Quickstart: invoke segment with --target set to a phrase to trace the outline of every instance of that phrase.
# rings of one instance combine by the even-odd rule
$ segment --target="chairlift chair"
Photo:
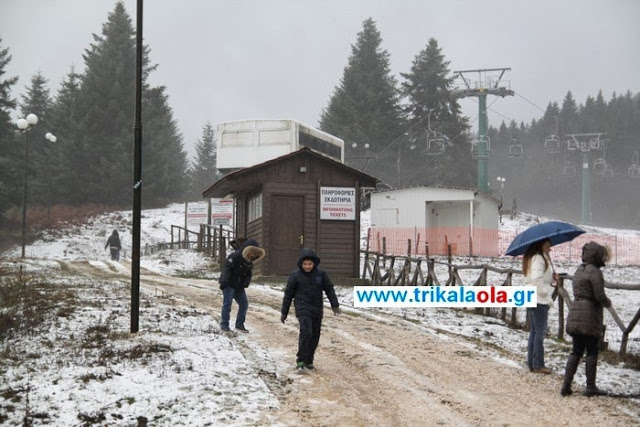
[[[567,151],[574,151],[578,150],[579,146],[578,142],[572,139],[568,139],[567,142]]]
[[[589,148],[593,150],[599,150],[600,148],[600,138],[598,137],[594,138],[591,138],[589,142]]]
[[[578,141],[577,144],[579,150],[583,152],[589,151],[589,143],[585,141]]]
[[[511,144],[509,148],[509,158],[521,158],[523,155],[523,146],[520,144]]]
[[[444,153],[445,149],[445,143],[444,138],[436,136],[434,137],[430,137],[427,142],[427,155],[439,155]]]
[[[570,165],[565,165],[563,169],[563,176],[571,178],[576,176],[576,169],[575,165],[568,164]]]
[[[607,170],[607,165],[606,160],[602,158],[599,158],[594,161],[593,168],[594,173],[598,175],[603,175],[605,170]]]
[[[628,175],[633,178],[640,178],[640,165],[636,164],[630,166],[628,171]]]
[[[554,135],[550,135],[545,138],[544,147],[546,152],[550,154],[556,154],[560,152],[560,142],[556,136]]]
[[[471,147],[472,155],[473,159],[477,160],[482,159],[488,159],[490,150],[490,138],[487,136],[480,138],[476,138],[471,141]],[[484,152],[481,152],[478,147],[481,142],[484,142],[485,146]]]
[[[605,178],[612,178],[613,176],[613,169],[607,167],[607,168],[602,171],[601,176]]]

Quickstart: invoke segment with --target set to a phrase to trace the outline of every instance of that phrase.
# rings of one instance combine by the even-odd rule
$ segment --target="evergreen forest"
[[[21,77],[7,75],[6,67],[11,61],[11,49],[0,41],[0,227],[15,227],[20,221],[19,211],[23,203],[23,176],[29,176],[28,205],[45,208],[94,204],[112,207],[127,207],[132,201],[135,44],[135,29],[123,3],[117,3],[83,55],[84,65],[82,73],[72,68],[56,89],[40,71],[30,76],[24,94],[11,95]],[[318,128],[345,140],[345,163],[379,179],[381,188],[391,188],[421,185],[472,188],[476,186],[477,167],[470,150],[478,118],[463,116],[455,91],[452,68],[437,40],[431,37],[415,56],[409,69],[395,77],[390,70],[390,53],[383,48],[383,37],[372,18],[363,21],[341,77],[319,115]],[[574,133],[601,133],[602,146],[590,151],[592,220],[597,224],[640,229],[640,93],[604,94],[596,88],[583,104],[578,104],[569,90],[561,102],[551,100],[530,123],[489,123],[490,146],[489,177],[506,177],[504,206],[579,222],[583,155],[566,143]],[[150,85],[149,77],[159,65],[151,63],[151,47],[145,46],[143,57],[143,207],[200,199],[202,191],[221,177],[215,167],[216,151],[215,123],[204,123],[193,161],[188,160],[182,135],[174,117],[166,87]],[[14,120],[32,113],[40,119],[26,134],[17,130]],[[557,150],[549,150],[549,136],[555,136],[559,142]],[[491,182],[492,196],[500,197],[499,186]],[[57,140],[54,144],[44,137],[47,132],[54,132]],[[28,138],[28,171],[24,168],[26,139]]]

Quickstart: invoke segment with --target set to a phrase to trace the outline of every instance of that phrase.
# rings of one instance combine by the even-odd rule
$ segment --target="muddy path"
[[[316,358],[316,372],[299,373],[293,370],[297,346],[298,324],[292,312],[284,326],[280,321],[281,291],[264,286],[248,288],[250,306],[247,321],[251,334],[234,336],[234,341],[280,401],[280,408],[264,414],[263,424],[298,425],[347,425],[351,426],[388,425],[638,425],[640,418],[640,407],[634,401],[605,397],[591,399],[578,395],[563,399],[559,394],[562,379],[561,372],[547,376],[529,373],[520,359],[472,344],[459,340],[455,336],[425,328],[397,317],[344,307],[344,315],[334,316],[327,308]],[[141,270],[141,292],[170,294],[219,318],[221,294],[215,281],[169,277]],[[85,262],[64,263],[63,267],[76,274],[130,282],[126,263],[120,268],[104,268]],[[232,319],[237,307],[233,306]]]

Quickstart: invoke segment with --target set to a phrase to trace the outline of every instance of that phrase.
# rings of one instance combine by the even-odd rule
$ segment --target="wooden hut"
[[[203,192],[203,197],[222,197],[236,199],[235,230],[237,236],[257,239],[266,252],[265,259],[254,267],[254,275],[275,276],[286,275],[296,268],[296,263],[301,247],[313,248],[321,259],[321,267],[334,277],[353,278],[358,277],[360,253],[360,200],[362,188],[370,188],[375,186],[377,179],[305,147],[296,151],[251,167],[238,170],[225,176]]]

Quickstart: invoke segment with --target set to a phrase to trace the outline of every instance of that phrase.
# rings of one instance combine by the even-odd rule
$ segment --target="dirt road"
[[[284,326],[280,322],[281,292],[265,287],[249,287],[248,292],[250,306],[247,324],[251,331],[249,335],[238,335],[235,340],[247,359],[255,362],[255,367],[281,403],[280,408],[264,415],[263,424],[298,425],[391,425],[395,426],[444,425],[637,425],[640,419],[640,406],[633,401],[611,398],[588,398],[578,395],[563,399],[559,394],[562,379],[560,373],[547,376],[529,373],[520,361],[488,349],[481,351],[446,334],[436,332],[394,316],[347,308],[342,316],[334,316],[326,309],[321,339],[316,358],[317,371],[300,373],[293,370],[297,345],[297,322],[292,313]],[[221,296],[214,281],[175,278],[142,271],[141,282],[143,290],[156,292],[160,289],[219,316]],[[99,269],[87,263],[71,263],[66,267],[84,274],[108,276],[126,281],[130,278],[123,271]]]

